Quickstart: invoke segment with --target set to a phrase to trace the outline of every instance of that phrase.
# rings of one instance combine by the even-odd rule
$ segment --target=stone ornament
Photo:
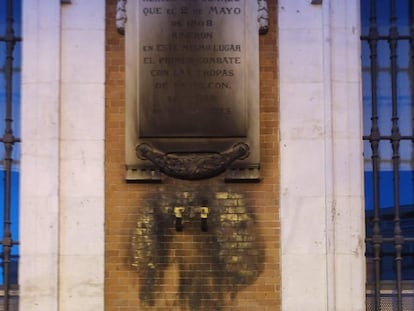
[[[120,34],[124,35],[125,31],[125,25],[127,21],[126,6],[126,0],[118,0],[117,4],[116,15],[116,26],[117,30]]]
[[[165,154],[154,148],[148,144],[143,143],[137,146],[137,156],[141,158],[147,159],[154,163],[162,172],[169,176],[181,179],[196,180],[213,177],[225,171],[228,166],[237,159],[242,159],[248,156],[249,148],[247,144],[243,143],[239,143],[222,153],[198,153],[176,154]]]
[[[268,10],[267,0],[258,0],[258,13],[259,33],[264,34],[268,32],[269,25],[269,21]],[[125,26],[127,19],[126,4],[127,0],[118,0],[117,4],[116,15],[116,26],[117,30],[121,35],[125,35]]]
[[[259,32],[260,34],[264,34],[268,32],[269,26],[269,20],[268,11],[267,0],[258,0],[258,14]]]

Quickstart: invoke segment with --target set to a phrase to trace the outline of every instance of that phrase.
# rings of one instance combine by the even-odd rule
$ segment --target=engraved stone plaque
[[[245,85],[246,55],[244,14],[248,8],[245,1],[235,1],[224,6],[221,2],[195,0],[191,1],[169,1],[165,2],[139,1],[139,34],[138,59],[140,68],[139,75],[139,99],[141,103],[139,113],[140,137],[219,137],[246,136],[246,89]]]
[[[148,162],[135,156],[135,147],[141,143],[149,144],[164,153],[179,152],[222,152],[237,143],[245,143],[250,149],[249,155],[246,159],[235,161],[247,165],[258,162],[259,136],[259,83],[257,2],[251,0],[137,0],[127,2],[126,46],[126,84],[127,107],[126,111],[127,167],[138,167]]]

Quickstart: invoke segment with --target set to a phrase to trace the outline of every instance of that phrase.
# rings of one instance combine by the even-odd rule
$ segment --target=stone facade
[[[161,184],[134,184],[125,182],[125,79],[124,38],[115,30],[116,0],[75,0],[63,5],[58,1],[25,0],[23,4],[22,147],[20,210],[20,309],[34,311],[60,311],[212,310],[280,310],[284,311],[311,310],[364,311],[365,287],[361,120],[359,21],[359,0],[324,0],[321,6],[300,0],[269,1],[269,33],[260,37],[260,167],[261,183],[224,183],[221,177],[198,181],[182,181],[166,177]],[[175,207],[182,207],[182,230],[177,230]],[[207,220],[202,220],[205,206],[208,210]]]

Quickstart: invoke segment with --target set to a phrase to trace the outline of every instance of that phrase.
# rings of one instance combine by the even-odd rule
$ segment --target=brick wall
[[[279,242],[280,230],[279,226],[278,125],[276,31],[276,3],[269,0],[270,18],[270,30],[268,34],[260,37],[261,108],[261,182],[257,184],[225,184],[221,177],[200,181],[183,181],[165,178],[163,184],[125,184],[124,179],[124,106],[125,102],[124,85],[124,38],[117,33],[115,27],[115,14],[116,0],[107,0],[106,87],[106,260],[105,304],[106,311],[167,310],[278,310],[280,306]],[[173,206],[185,206],[183,213],[183,230],[177,232]],[[206,232],[201,230],[201,218],[199,206],[204,204],[209,207]]]

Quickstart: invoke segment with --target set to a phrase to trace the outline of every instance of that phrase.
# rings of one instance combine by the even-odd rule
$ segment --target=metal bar
[[[10,39],[13,37],[13,30],[12,3],[8,0],[7,3],[7,24],[6,37],[10,40],[6,40],[7,45],[6,50],[5,78],[6,84],[6,108],[5,123],[6,125],[3,140],[5,150],[4,163],[4,180],[5,185],[4,194],[4,210],[3,215],[4,219],[2,244],[3,248],[3,274],[4,288],[3,309],[7,311],[9,310],[9,289],[10,283],[9,279],[10,249],[10,217],[11,195],[11,161],[12,145],[10,141],[11,137],[12,107],[11,97],[12,91],[12,78],[10,68],[12,68],[13,57],[14,41]]]
[[[373,198],[374,208],[372,244],[373,248],[373,253],[374,269],[375,273],[374,277],[375,297],[375,311],[381,311],[380,296],[381,286],[380,288],[381,251],[382,239],[380,227],[379,190],[379,166],[380,162],[379,151],[379,141],[380,133],[378,123],[378,109],[377,90],[378,68],[378,57],[377,53],[379,36],[377,27],[376,10],[376,0],[370,0],[370,15],[369,20],[370,24],[369,31],[369,37],[368,41],[370,49],[370,65],[371,69],[370,73],[371,83],[371,97],[372,101],[371,116],[371,130],[369,138],[372,152],[373,186]]]
[[[410,23],[410,53],[411,65],[411,69],[409,72],[410,76],[409,78],[411,89],[411,103],[414,107],[414,70],[413,71],[414,65],[414,3],[413,1],[409,1]],[[412,123],[413,127],[412,137],[412,141],[414,144],[414,108],[412,110]]]
[[[411,36],[409,35],[398,35],[396,39],[399,40],[410,40],[411,38]],[[388,41],[389,37],[389,35],[378,35],[377,40],[379,40]],[[359,38],[364,41],[369,41],[370,39],[370,35],[363,35]]]
[[[0,42],[10,42],[8,41],[18,42],[22,41],[22,38],[17,36],[10,37],[6,36],[0,36]]]
[[[6,43],[6,56],[4,68],[5,86],[5,128],[3,136],[0,140],[3,143],[5,152],[3,161],[4,169],[4,211],[3,236],[1,242],[3,249],[2,255],[3,261],[3,280],[4,282],[3,311],[10,311],[10,292],[11,288],[10,279],[10,274],[11,248],[18,243],[13,241],[11,231],[11,212],[12,174],[12,159],[13,145],[20,140],[13,135],[13,125],[12,112],[13,104],[12,100],[13,84],[13,54],[16,42],[22,40],[15,36],[13,26],[14,21],[13,14],[13,0],[6,0],[6,32],[4,37],[1,37],[2,41]]]
[[[384,238],[383,236],[382,241],[383,244],[388,243],[395,243],[396,241],[395,237],[388,238]],[[404,242],[414,242],[414,238],[410,238],[404,237]],[[368,242],[373,242],[373,241],[372,237],[367,237],[365,240]]]
[[[386,136],[381,135],[377,138],[380,140],[385,140],[389,141],[392,140],[393,136],[391,134],[390,136],[384,135]],[[413,140],[413,136],[406,136],[400,135],[400,141],[403,140],[409,140],[409,141]],[[363,140],[370,140],[370,136],[371,138],[370,134],[369,136],[363,136]]]
[[[395,0],[390,0],[390,23],[389,34],[390,62],[391,84],[391,97],[392,115],[391,119],[392,125],[390,142],[392,147],[393,184],[394,204],[394,238],[395,256],[397,303],[397,311],[403,311],[402,290],[402,252],[404,239],[401,227],[400,210],[399,179],[400,158],[399,151],[401,136],[399,126],[398,108],[397,89],[397,79],[398,69],[397,58],[398,34],[396,10],[396,5]]]

